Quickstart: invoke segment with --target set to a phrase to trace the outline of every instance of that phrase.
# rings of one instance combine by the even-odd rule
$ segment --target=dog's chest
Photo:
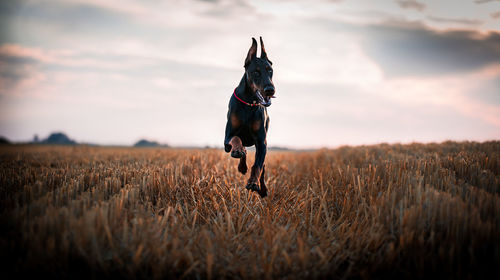
[[[233,127],[239,127],[239,128],[251,131],[258,131],[265,123],[268,117],[266,108],[257,108],[257,110],[246,110],[238,112],[231,114],[230,120]]]

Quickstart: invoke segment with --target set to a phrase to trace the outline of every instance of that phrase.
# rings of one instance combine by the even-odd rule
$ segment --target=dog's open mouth
[[[257,89],[256,94],[256,95],[260,104],[266,107],[269,107],[271,104],[271,98],[274,98],[274,96],[267,96],[263,97],[261,93]]]

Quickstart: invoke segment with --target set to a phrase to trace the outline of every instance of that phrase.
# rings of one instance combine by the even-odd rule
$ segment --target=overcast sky
[[[1,0],[0,7],[0,134],[13,141],[28,141],[36,134],[43,138],[53,131],[63,131],[76,141],[104,144],[131,144],[142,138],[177,145],[222,146],[228,101],[243,74],[243,63],[253,37],[263,36],[269,58],[273,61],[276,98],[268,111],[271,118],[268,145],[298,148],[333,147],[344,144],[354,145],[387,142],[425,142],[451,140],[500,140],[500,1],[448,0],[433,1],[407,0],[367,1],[345,0],[273,1],[221,0],[205,1],[57,0],[35,1]]]

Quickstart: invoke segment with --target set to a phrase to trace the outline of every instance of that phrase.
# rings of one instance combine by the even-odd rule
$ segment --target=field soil
[[[16,280],[30,276],[79,279],[102,278],[151,279],[181,278],[194,279],[241,278],[316,279],[320,278],[347,279],[429,278],[458,279],[500,279],[500,141],[480,143],[467,142],[457,143],[359,146],[309,152],[269,151],[266,161],[266,179],[270,196],[262,198],[244,188],[247,177],[237,172],[237,161],[221,150],[189,150],[150,148],[113,148],[78,146],[0,146],[0,243],[2,274]]]

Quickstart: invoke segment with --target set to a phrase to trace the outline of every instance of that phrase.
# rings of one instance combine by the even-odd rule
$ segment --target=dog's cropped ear
[[[256,39],[252,37],[252,45],[249,50],[246,58],[245,61],[244,67],[246,68],[250,63],[252,59],[256,57],[257,49],[257,43]]]
[[[268,59],[267,54],[265,50],[264,44],[262,38],[263,37],[260,37],[261,51],[261,56],[259,56],[263,59],[266,59],[272,66],[272,62]]]

